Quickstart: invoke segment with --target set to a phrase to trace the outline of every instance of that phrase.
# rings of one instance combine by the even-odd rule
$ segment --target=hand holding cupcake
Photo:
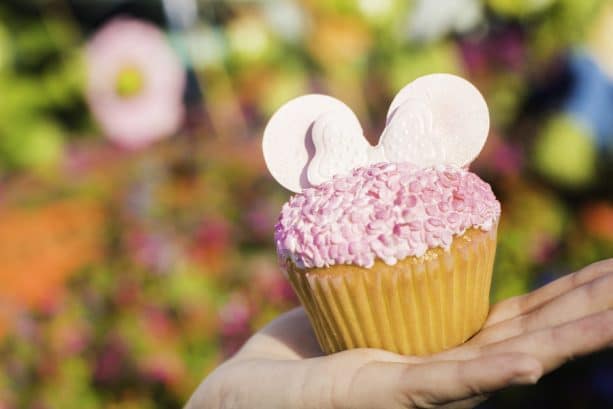
[[[553,371],[568,360],[610,347],[613,342],[613,259],[596,263],[526,295],[506,300],[489,309],[488,298],[500,206],[488,185],[466,169],[483,147],[489,128],[487,107],[477,90],[464,80],[443,73],[420,78],[403,89],[393,101],[381,142],[374,148],[361,139],[361,127],[347,106],[329,97],[314,94],[290,101],[273,116],[264,134],[264,153],[271,173],[284,186],[298,193],[284,206],[274,233],[280,261],[304,306],[282,315],[251,337],[238,353],[206,377],[185,407],[189,409],[246,408],[373,408],[472,407],[486,399],[486,395],[511,385],[536,383],[542,374]]]
[[[203,381],[186,405],[186,409],[215,409],[231,407],[236,409],[275,408],[283,409],[396,408],[470,408],[485,400],[487,395],[512,385],[536,383],[540,376],[553,371],[571,359],[608,348],[613,344],[613,258],[589,266],[527,294],[503,301],[493,306],[484,326],[478,334],[462,345],[434,355],[421,357],[400,355],[377,349],[354,349],[323,356],[304,309],[298,308],[282,315],[251,337],[238,353],[219,367]],[[547,388],[531,393],[538,395]]]

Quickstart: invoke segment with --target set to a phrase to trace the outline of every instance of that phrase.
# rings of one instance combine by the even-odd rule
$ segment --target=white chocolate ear
[[[313,185],[318,185],[333,178],[333,176],[347,174],[354,168],[368,164],[372,147],[364,137],[362,129],[358,120],[352,112],[345,110],[329,111],[321,116],[314,123],[311,134],[315,149],[315,154],[308,167],[308,180]]]
[[[299,97],[289,101],[276,111],[265,128],[262,143],[264,158],[268,169],[277,182],[286,188],[294,192],[299,192],[303,189],[312,186],[308,179],[306,167],[315,154],[315,150],[311,136],[311,129],[315,120],[327,112],[341,112],[345,117],[352,116],[358,122],[352,110],[339,100],[325,95],[313,94]]]
[[[425,166],[434,165],[443,161],[440,137],[437,133],[432,111],[426,102],[414,99],[406,99],[394,112],[393,118],[384,130],[380,140],[380,145],[385,153],[386,160],[390,162],[408,162]]]
[[[439,164],[451,164],[461,167],[467,165],[474,160],[483,147],[489,133],[489,113],[486,102],[480,92],[469,82],[452,74],[431,74],[419,78],[404,87],[395,97],[390,106],[387,117],[387,126],[383,133],[380,144],[384,146],[386,158],[391,161],[410,161],[421,167]]]
[[[286,103],[271,118],[264,132],[263,143],[264,158],[271,174],[281,185],[294,192],[326,182],[336,175],[344,175],[357,167],[385,161],[394,162],[410,162],[419,167],[448,164],[466,168],[482,149],[489,132],[489,113],[485,101],[477,89],[467,81],[451,74],[431,74],[417,79],[403,88],[393,100],[387,115],[387,123],[378,146],[372,147],[365,139],[359,122],[352,110],[340,101],[331,97],[315,94],[299,97]]]

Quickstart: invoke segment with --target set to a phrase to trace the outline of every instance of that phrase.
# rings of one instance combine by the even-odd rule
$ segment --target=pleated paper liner
[[[291,283],[307,312],[321,347],[327,354],[353,348],[379,348],[406,355],[428,355],[459,345],[468,339],[482,327],[489,310],[489,295],[496,245],[496,227],[488,231],[471,229],[454,239],[450,251],[437,248],[429,250],[421,257],[409,257],[390,267],[378,259],[371,269],[350,265],[342,265],[304,270],[299,269],[290,262],[287,271]]]

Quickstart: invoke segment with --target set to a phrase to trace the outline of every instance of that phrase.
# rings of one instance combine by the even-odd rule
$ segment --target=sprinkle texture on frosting
[[[487,231],[494,227],[500,215],[500,204],[496,199],[489,185],[474,174],[460,168],[444,165],[420,169],[408,163],[381,163],[355,169],[349,176],[337,177],[316,187],[306,189],[293,197],[284,205],[275,230],[275,240],[279,257],[283,260],[291,259],[299,268],[324,267],[339,264],[352,264],[368,268],[372,267],[377,257],[390,265],[409,256],[422,256],[428,249],[438,247],[449,249],[454,235],[462,235],[468,228],[475,227]]]

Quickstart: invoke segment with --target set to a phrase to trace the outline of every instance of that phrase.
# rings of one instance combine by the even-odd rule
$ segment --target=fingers
[[[442,361],[413,366],[406,370],[401,386],[413,407],[430,407],[473,398],[479,399],[484,395],[515,384],[534,384],[542,374],[541,364],[534,358],[524,354],[512,353],[506,354],[486,356],[471,360],[463,361]]]
[[[305,396],[326,396],[330,399],[319,400],[319,407],[350,408],[408,408],[427,407],[452,403],[454,408],[473,407],[478,403],[485,399],[484,395],[515,384],[531,384],[536,382],[542,373],[541,363],[533,357],[519,353],[507,353],[477,357],[471,360],[449,361],[436,360],[426,357],[407,357],[381,350],[371,349],[361,349],[342,352],[319,360],[318,372],[327,376],[318,376],[305,383],[308,392]],[[325,383],[334,384],[333,391],[316,385],[327,377]]]
[[[540,329],[569,322],[598,312],[613,308],[613,274],[608,274],[594,279],[559,296],[526,314],[492,325],[484,329],[474,338],[470,342],[474,344],[483,345],[496,342]]]
[[[613,258],[594,263],[574,273],[561,278],[528,294],[511,298],[501,302],[494,306],[491,311],[485,326],[486,327],[493,325],[499,322],[513,318],[529,312],[558,296],[606,274],[613,273]]]
[[[482,399],[482,395],[515,384],[534,384],[543,372],[539,362],[530,356],[515,353],[481,357],[475,360],[463,361],[435,361],[413,364],[371,361],[359,367],[349,381],[346,388],[336,388],[337,392],[341,391],[342,400],[332,402],[333,407],[354,408],[415,408],[428,407],[475,398],[475,401]]]
[[[554,327],[544,329],[512,338],[508,340],[482,347],[470,348],[458,352],[454,355],[469,358],[473,356],[516,352],[531,355],[540,361],[546,373],[555,369],[572,359],[613,346],[613,310],[608,310]]]

